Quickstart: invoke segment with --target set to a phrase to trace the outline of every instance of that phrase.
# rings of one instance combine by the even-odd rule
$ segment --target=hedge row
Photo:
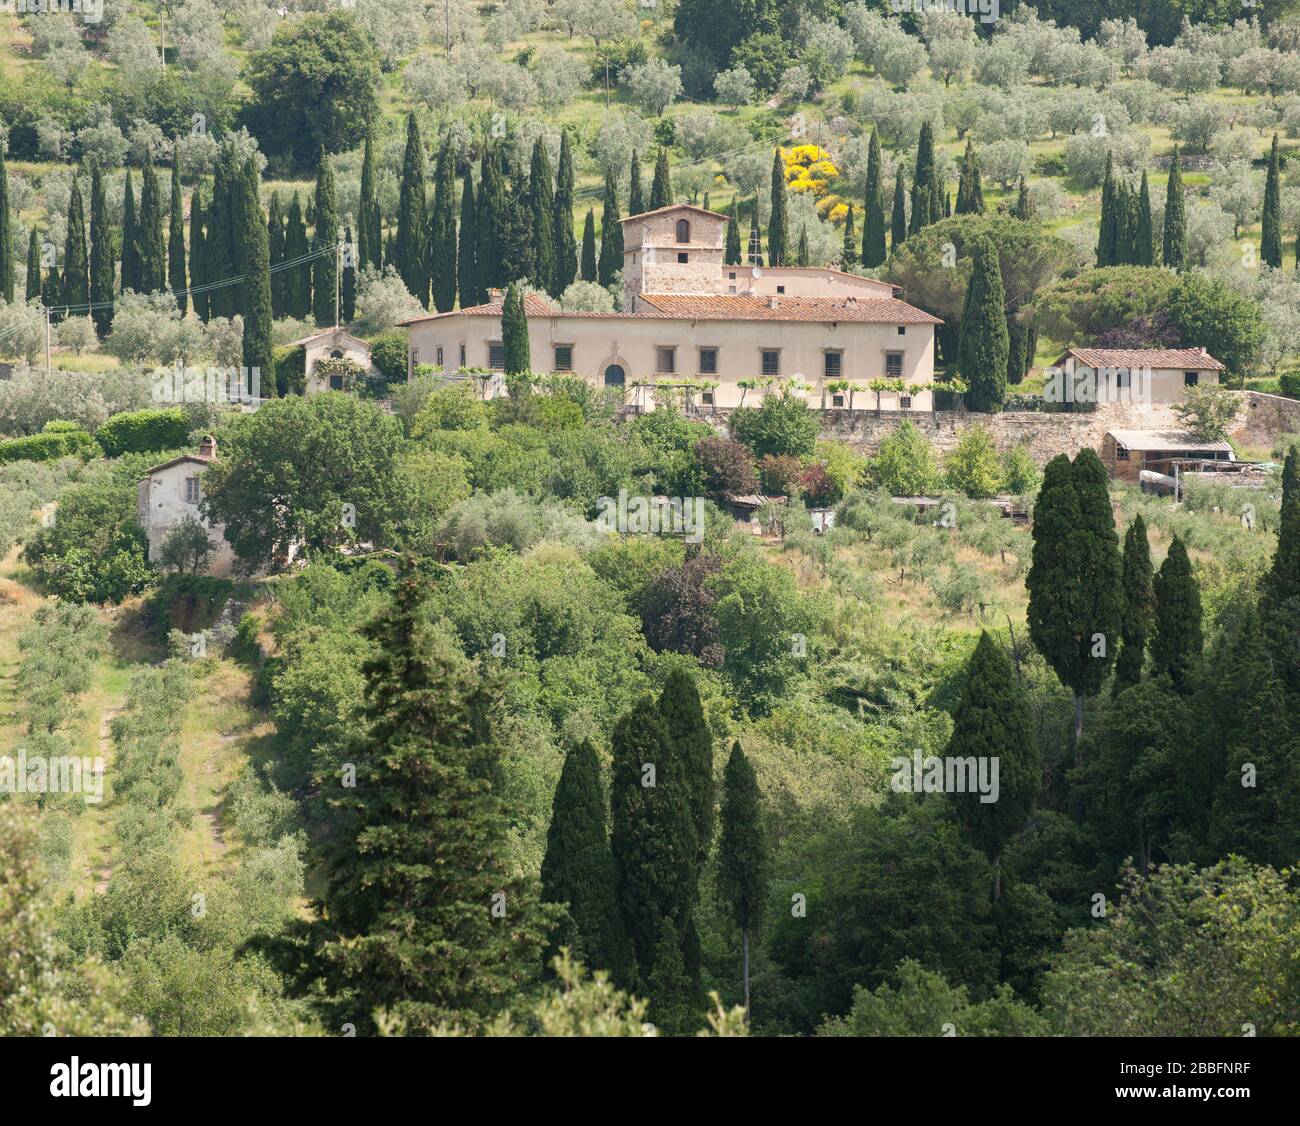
[[[183,411],[179,408],[148,409],[118,414],[110,418],[100,426],[94,435],[108,457],[117,457],[127,453],[148,453],[181,448],[187,444],[189,424]]]
[[[94,449],[95,441],[91,434],[80,430],[66,431],[61,430],[0,441],[0,465],[18,461],[49,461],[70,455],[89,456]]]

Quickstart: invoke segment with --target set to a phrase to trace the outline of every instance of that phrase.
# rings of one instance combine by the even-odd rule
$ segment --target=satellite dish
[[[759,278],[762,277],[762,268],[756,265],[753,269],[753,274],[751,275],[755,278]]]

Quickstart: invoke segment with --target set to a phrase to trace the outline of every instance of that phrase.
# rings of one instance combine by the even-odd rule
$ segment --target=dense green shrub
[[[189,423],[181,408],[166,408],[126,412],[110,417],[96,432],[95,436],[107,456],[116,457],[126,453],[156,452],[184,447],[188,441]]]
[[[404,382],[406,378],[408,349],[407,337],[405,331],[394,329],[380,334],[371,344],[371,364],[386,382]]]
[[[91,456],[94,449],[94,438],[87,432],[78,429],[74,430],[48,432],[0,441],[0,465],[18,461],[51,461],[68,455]]]

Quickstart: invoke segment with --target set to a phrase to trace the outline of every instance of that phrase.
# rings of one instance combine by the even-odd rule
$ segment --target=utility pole
[[[336,233],[336,285],[334,329],[336,334],[339,329],[341,294],[341,278],[343,254],[342,227]]]
[[[45,348],[46,356],[46,360],[47,378],[52,375],[51,348],[51,309],[45,305],[44,310],[46,322],[46,344]]]

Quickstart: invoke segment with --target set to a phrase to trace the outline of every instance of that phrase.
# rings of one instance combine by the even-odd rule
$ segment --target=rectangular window
[[[466,346],[463,342],[459,347],[459,367],[462,368],[467,367]]]
[[[717,348],[708,347],[699,349],[699,374],[716,374],[717,370]]]
[[[556,344],[554,348],[554,358],[553,371],[560,372],[569,372],[573,370],[573,346],[568,344]]]
[[[185,478],[185,502],[191,504],[198,504],[201,499],[201,489],[200,480],[197,476]]]
[[[737,287],[734,285],[728,285],[728,291],[729,295],[735,295],[737,292]]]
[[[900,409],[909,409],[912,404],[912,396],[903,393],[900,397]]]
[[[778,376],[780,372],[780,354],[778,350],[761,350],[761,374],[764,376]]]
[[[903,353],[899,352],[887,352],[885,358],[885,374],[886,378],[900,378],[903,374]]]
[[[832,396],[832,405],[837,408],[845,406],[845,397],[841,394],[837,393]]]
[[[489,342],[489,352],[488,365],[491,370],[498,371],[504,370],[505,364],[505,355],[503,342]]]
[[[1199,372],[1194,371],[1184,372],[1184,380],[1185,386],[1196,386],[1199,381]]]
[[[656,372],[670,374],[675,373],[675,348],[669,347],[656,347]]]
[[[842,374],[842,353],[838,351],[826,351],[824,355],[824,378],[829,379],[839,379]]]
[[[681,264],[685,264],[689,262],[689,252],[679,252],[677,255],[677,262]]]
[[[714,405],[714,393],[710,391],[704,391],[701,396],[703,404],[711,406]]]
[[[777,285],[777,294],[785,294],[785,285]]]
[[[729,274],[729,280],[736,280],[736,274],[733,270]]]
[[[414,348],[410,352],[410,370],[413,374],[418,366],[419,358],[419,350]]]
[[[897,327],[897,335],[906,335],[906,326],[901,325]]]
[[[436,348],[436,364],[440,369],[444,363],[444,353],[443,348],[440,346]]]
[[[1116,450],[1116,456],[1117,460],[1129,460],[1130,454],[1129,450],[1122,446],[1117,445]]]
[[[1118,390],[1130,387],[1131,377],[1131,373],[1129,369],[1116,369],[1116,381],[1115,385]]]

